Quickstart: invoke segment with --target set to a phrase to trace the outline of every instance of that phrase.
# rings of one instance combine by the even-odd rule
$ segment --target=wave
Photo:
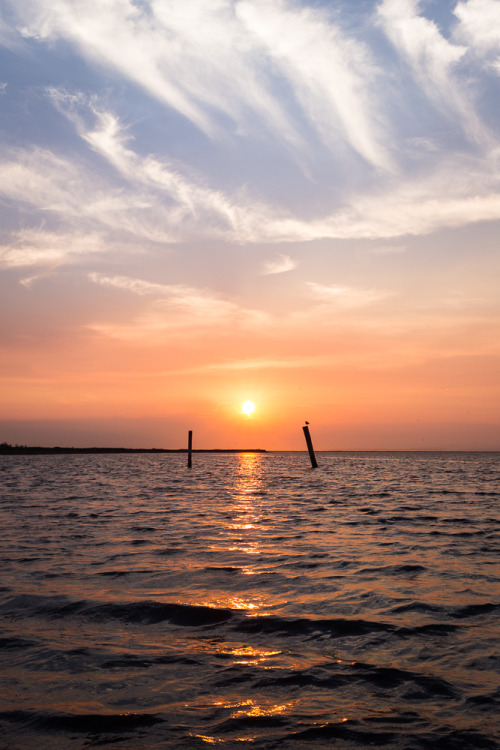
[[[459,619],[471,617],[475,617],[500,611],[500,603],[487,602],[480,604],[473,604],[462,607],[449,614],[453,617]]]
[[[414,574],[426,572],[428,569],[424,566],[417,564],[404,564],[402,565],[392,565],[375,567],[363,568],[356,571],[356,575],[373,574],[378,574],[382,573],[385,575],[405,575],[409,573]]]
[[[125,603],[84,600],[71,601],[67,596],[18,595],[5,600],[0,609],[6,617],[41,617],[53,619],[78,618],[93,622],[120,621],[124,623],[152,625],[164,622],[183,627],[209,627],[229,623],[235,632],[251,634],[275,635],[279,637],[314,636],[327,636],[335,638],[350,636],[363,636],[376,633],[402,637],[421,634],[447,635],[456,631],[459,626],[451,623],[433,622],[412,626],[385,621],[343,617],[321,618],[310,617],[290,618],[273,615],[255,615],[245,610],[201,605],[160,602],[152,600],[137,600]],[[458,619],[494,613],[500,606],[493,604],[472,605],[448,612],[445,608],[418,602],[413,602],[395,607],[390,611],[391,615],[410,612],[448,616]]]
[[[11,637],[7,636],[5,637],[0,637],[0,651],[24,650],[33,646],[37,645],[34,641],[14,636]]]
[[[247,462],[235,457],[199,457],[193,475],[175,458],[81,458],[64,462],[24,460],[9,464],[17,472],[1,497],[4,523],[0,553],[4,570],[0,599],[0,650],[3,682],[0,721],[0,746],[28,750],[106,745],[191,750],[212,744],[237,749],[245,739],[254,750],[385,746],[402,750],[499,750],[498,629],[498,457],[379,455],[323,458],[324,468],[316,475],[303,466],[303,457],[277,455]]]
[[[35,729],[49,731],[79,732],[87,734],[102,733],[133,732],[139,728],[150,727],[165,720],[154,714],[142,713],[100,714],[93,713],[71,714],[47,712],[33,712],[22,710],[0,711],[0,721],[18,724]]]
[[[358,747],[366,748],[372,746],[386,746],[398,740],[397,747],[401,750],[435,750],[439,748],[443,750],[498,750],[498,744],[479,732],[443,729],[442,731],[420,733],[402,740],[399,733],[385,731],[375,732],[349,726],[344,723],[330,723],[323,726],[310,728],[290,735],[288,739],[295,741],[300,740],[321,742],[335,740],[345,741],[354,744]],[[411,727],[411,733],[415,733],[415,728]]]
[[[313,636],[320,637],[325,636],[336,638],[377,634],[384,634],[403,638],[415,635],[432,635],[443,636],[451,634],[457,630],[457,626],[445,623],[429,623],[419,626],[411,627],[374,620],[347,618],[330,618],[324,619],[302,618],[293,619],[270,616],[268,617],[256,617],[246,618],[233,626],[236,631],[246,633],[258,633],[282,636]]]
[[[80,617],[96,622],[111,620],[119,620],[125,623],[153,624],[163,622],[169,622],[175,625],[192,627],[221,624],[234,616],[234,610],[228,609],[184,604],[155,602],[150,600],[125,603],[115,603],[111,602],[99,603],[86,600],[71,601],[65,596],[46,597],[39,595],[18,595],[4,602],[1,609],[6,616],[19,615],[37,617],[59,618]]]

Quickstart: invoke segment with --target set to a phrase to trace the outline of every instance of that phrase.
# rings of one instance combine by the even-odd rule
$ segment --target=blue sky
[[[177,373],[188,370],[208,394],[195,409],[216,410],[234,372],[257,373],[270,390],[261,400],[275,401],[275,374],[287,372],[291,382],[316,372],[322,401],[328,379],[337,383],[342,404],[359,397],[375,414],[397,381],[406,426],[415,418],[411,405],[418,397],[431,425],[438,397],[421,388],[432,370],[442,372],[439,388],[447,388],[453,361],[463,373],[465,385],[435,419],[453,433],[453,413],[468,413],[488,445],[499,415],[493,409],[498,361],[498,233],[500,217],[500,0],[431,1],[290,2],[286,0],[104,0],[0,0],[0,258],[4,304],[5,418],[11,425],[37,419],[82,420],[88,408],[97,421],[106,410],[101,377],[106,352],[115,352],[103,369],[129,384],[107,416],[147,418],[151,407],[135,398],[128,374],[143,362],[136,377],[165,381],[165,419],[190,408]],[[351,394],[346,384],[364,372],[386,387],[371,402],[367,383]],[[333,436],[326,426],[337,399],[325,406],[325,441]],[[259,389],[250,375],[240,389]],[[179,336],[191,343],[188,351],[178,349]],[[61,377],[69,391],[61,401]],[[85,390],[75,384],[86,372]],[[303,407],[317,409],[317,396]],[[408,380],[416,383],[404,401]],[[221,374],[208,384],[206,372]]]

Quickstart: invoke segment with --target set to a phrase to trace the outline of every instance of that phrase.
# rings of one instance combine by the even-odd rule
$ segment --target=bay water
[[[311,469],[307,453],[194,453],[192,470],[186,467],[186,454],[0,455],[0,570],[0,747],[4,750],[41,750],[57,748],[248,748],[257,750],[387,747],[402,750],[500,749],[500,453],[318,452],[319,469]]]

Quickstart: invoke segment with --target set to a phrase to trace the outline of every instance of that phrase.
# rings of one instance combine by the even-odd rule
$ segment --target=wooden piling
[[[190,468],[192,467],[192,430],[189,430],[188,435],[188,452],[187,467]]]
[[[311,462],[312,468],[318,468],[318,466],[315,455],[313,447],[312,440],[310,434],[308,425],[304,425],[303,428],[304,433],[308,449]]]

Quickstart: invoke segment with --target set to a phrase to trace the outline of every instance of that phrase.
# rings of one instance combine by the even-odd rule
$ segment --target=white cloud
[[[361,308],[386,298],[391,295],[385,291],[363,289],[335,284],[331,285],[326,285],[313,282],[308,282],[308,286],[312,292],[315,298],[327,303],[330,303],[340,308],[347,309]]]
[[[142,154],[130,126],[103,100],[52,88],[48,93],[57,110],[75,125],[85,152],[32,147],[5,150],[0,165],[0,194],[26,211],[50,213],[66,236],[107,232],[118,245],[123,238],[139,247],[208,238],[237,243],[306,241],[323,238],[394,238],[499,218],[498,145],[486,143],[486,128],[480,125],[460,84],[460,67],[466,48],[446,40],[434,23],[418,13],[418,0],[382,0],[377,15],[400,58],[404,57],[420,87],[441,111],[461,122],[468,131],[485,137],[482,154],[475,143],[475,156],[454,155],[435,131],[397,139],[397,127],[380,116],[387,96],[400,94],[392,77],[392,93],[379,73],[375,46],[371,51],[320,9],[280,0],[269,4],[261,0],[194,0],[182,2],[115,0],[98,7],[89,0],[54,0],[49,4],[36,0],[18,0],[16,6],[26,26],[25,32],[42,40],[67,39],[87,57],[134,80],[213,136],[227,135],[225,158],[238,154],[238,173],[214,169],[210,177],[196,173],[193,167],[156,154]],[[228,124],[228,115],[251,141],[252,153],[263,159],[261,132],[287,142],[302,159],[305,134],[319,162],[328,143],[333,160],[320,168],[321,176],[285,189],[283,196],[264,200],[257,184],[252,182],[253,170],[234,147],[233,126]],[[486,33],[493,0],[470,0],[457,5],[463,33],[481,41]],[[291,269],[289,256],[285,255],[264,267],[264,273],[280,273]],[[411,145],[411,165],[393,170],[391,159],[398,151],[406,156]],[[310,189],[309,208],[299,209],[293,190]],[[360,155],[350,189],[341,189],[351,180],[352,152]],[[96,169],[96,158],[90,149],[107,163],[102,170]],[[481,45],[490,50],[496,37],[492,34]],[[334,160],[341,175],[332,174]],[[407,115],[418,122],[416,110]]]
[[[98,118],[99,127],[82,135],[92,148],[103,156],[128,180],[133,184],[138,185],[149,194],[158,191],[163,195],[167,195],[177,206],[170,211],[169,221],[172,226],[179,226],[187,216],[194,224],[201,218],[215,229],[219,225],[226,231],[232,231],[236,234],[244,229],[248,224],[244,209],[235,202],[231,202],[222,192],[208,189],[185,178],[179,171],[174,169],[168,164],[152,156],[140,157],[126,146],[127,138],[117,118],[112,113],[94,111]]]
[[[309,122],[317,131],[322,139],[334,150],[338,150],[340,144],[345,143],[370,163],[380,168],[392,169],[388,153],[383,143],[382,116],[376,105],[376,98],[373,94],[379,73],[367,48],[352,38],[348,37],[323,14],[311,8],[298,7],[282,0],[269,3],[262,0],[242,0],[236,5],[238,15],[259,41],[287,81]],[[384,130],[389,123],[383,122]]]
[[[119,234],[127,233],[138,240],[142,239],[165,243],[184,240],[185,236],[202,233],[206,236],[224,236],[234,241],[251,241],[261,236],[261,226],[268,224],[267,209],[262,206],[228,201],[222,192],[211,190],[195,184],[153,157],[140,158],[132,151],[124,147],[116,121],[108,132],[94,131],[87,138],[118,170],[128,180],[128,184],[117,187],[102,178],[83,162],[75,162],[46,149],[34,148],[10,150],[0,156],[0,195],[12,201],[56,216],[72,227],[89,227],[113,230]]]
[[[0,246],[0,266],[6,268],[16,268],[36,266],[55,268],[65,263],[74,262],[82,256],[102,252],[105,246],[105,242],[102,237],[96,234],[69,234],[52,232],[41,229],[26,229],[14,233],[10,242]],[[28,285],[40,275],[37,275],[23,279],[21,283]]]
[[[98,218],[108,224],[115,220],[121,228],[157,241],[182,241],[186,236],[201,233],[206,236],[217,236],[237,242],[253,242],[267,236],[266,228],[272,220],[273,210],[258,202],[252,201],[241,191],[229,198],[223,191],[213,189],[182,175],[183,165],[173,165],[152,155],[141,156],[132,149],[133,138],[113,112],[102,108],[98,101],[50,88],[49,96],[59,110],[74,123],[81,137],[93,150],[101,155],[127,182],[128,190],[121,189],[120,197],[127,209],[126,219],[114,212]],[[87,123],[90,115],[94,121],[91,126]],[[89,211],[93,202],[87,202]]]
[[[292,142],[296,142],[298,137],[260,72],[257,53],[248,35],[234,15],[234,3],[229,0],[192,0],[188,5],[180,0],[174,0],[167,5],[159,0],[152,0],[146,5],[135,4],[130,0],[117,0],[97,6],[92,0],[59,0],[43,6],[36,0],[17,0],[17,10],[25,22],[24,34],[40,39],[62,38],[72,42],[86,58],[107,68],[111,68],[138,84],[160,101],[176,110],[209,136],[216,137],[221,134],[218,118],[222,115],[230,118],[239,126],[243,126],[245,114],[252,111],[265,121],[269,128]]]
[[[107,276],[103,274],[93,272],[89,274],[89,278],[95,283],[102,286],[112,287],[124,290],[140,296],[150,295],[161,296],[167,296],[175,292],[179,295],[182,290],[188,290],[188,287],[164,285],[124,276]]]
[[[87,0],[72,2],[60,0],[43,5],[36,0],[19,0],[17,9],[26,24],[23,30],[24,36],[44,40],[62,38],[72,41],[86,58],[99,64],[119,70],[123,75],[142,85],[156,97],[177,109],[203,129],[210,130],[210,126],[201,109],[190,101],[176,81],[175,76],[169,74],[168,56],[161,28],[155,26],[154,20],[129,0],[116,0],[98,5]],[[181,50],[177,49],[177,58]]]
[[[323,231],[326,235],[329,229],[331,236],[347,238],[395,238],[407,235],[424,235],[445,228],[456,228],[477,222],[500,220],[500,192],[492,192],[481,195],[443,196],[443,194],[431,189],[426,193],[423,185],[400,189],[382,196],[358,198],[351,207],[332,217]],[[317,231],[321,234],[321,229],[317,226]]]
[[[263,271],[264,275],[278,274],[294,270],[298,266],[297,262],[285,254],[280,254],[277,258],[267,261],[264,265],[264,269]]]
[[[378,17],[385,32],[392,42],[403,54],[416,73],[430,90],[433,85],[439,91],[448,83],[451,70],[466,52],[464,47],[451,44],[441,34],[436,24],[418,13],[420,4],[419,0],[383,0],[377,10]]]
[[[457,33],[478,49],[487,52],[500,49],[500,5],[499,0],[468,0],[464,2],[458,2],[453,12],[461,21]]]
[[[47,150],[38,148],[24,149],[20,148],[4,151],[2,160],[0,164],[0,194],[21,203],[35,205],[41,208],[49,209],[64,205],[67,211],[69,207],[68,192],[64,189],[64,185],[74,185],[74,181],[79,179],[77,166]],[[71,210],[76,210],[74,205]]]
[[[500,0],[467,0],[467,2],[457,2],[454,12],[459,20],[459,24],[455,32],[457,39],[462,41],[471,46],[478,55],[489,59],[492,69],[500,71]]]
[[[217,138],[228,134],[227,117],[233,122],[233,131],[243,135],[269,133],[280,144],[295,151],[300,161],[309,147],[302,120],[336,153],[347,145],[369,163],[384,170],[392,167],[384,141],[388,126],[377,104],[376,88],[379,72],[367,47],[341,31],[324,12],[311,8],[302,8],[287,0],[266,3],[261,0],[192,0],[188,5],[182,0],[173,0],[167,4],[159,0],[140,5],[128,0],[119,0],[99,5],[89,0],[58,0],[47,5],[35,0],[17,0],[16,9],[24,24],[24,34],[41,40],[64,39],[73,43],[84,57],[135,82],[157,99],[180,113],[209,136]],[[290,90],[296,102],[290,100]]]
[[[47,149],[37,148],[4,149],[0,157],[0,195],[23,206],[28,206],[60,218],[68,224],[81,227],[87,225],[105,227],[155,240],[168,241],[172,236],[166,232],[168,221],[164,222],[163,231],[159,233],[154,229],[159,219],[151,214],[156,207],[146,195],[140,195],[134,191],[112,186],[82,161],[61,156]]]
[[[465,131],[473,140],[488,141],[490,136],[474,112],[471,101],[472,91],[464,92],[464,79],[458,79],[455,75],[455,70],[467,51],[466,47],[452,43],[443,36],[434,22],[419,14],[420,0],[383,0],[377,11],[378,20],[388,38],[407,62],[416,80],[436,109],[455,119],[458,115]]]
[[[58,220],[63,237],[110,233],[113,238],[111,244],[135,243],[143,248],[145,242],[164,243],[178,242],[195,237],[217,238],[236,243],[303,241],[326,238],[389,238],[427,234],[445,227],[458,227],[473,223],[500,219],[500,199],[499,178],[495,172],[495,152],[490,157],[490,167],[481,160],[452,160],[433,175],[416,182],[392,180],[394,185],[375,193],[353,195],[342,208],[315,220],[291,215],[278,208],[251,201],[242,194],[229,199],[222,191],[212,190],[187,179],[178,171],[152,156],[141,157],[124,144],[124,132],[110,115],[108,131],[100,130],[87,131],[85,136],[119,172],[123,179],[118,188],[101,178],[81,161],[73,161],[43,149],[16,149],[7,153],[0,163],[0,194],[11,201],[44,212]],[[273,271],[289,269],[290,261],[282,259]],[[49,246],[47,252],[49,256],[54,252]]]

